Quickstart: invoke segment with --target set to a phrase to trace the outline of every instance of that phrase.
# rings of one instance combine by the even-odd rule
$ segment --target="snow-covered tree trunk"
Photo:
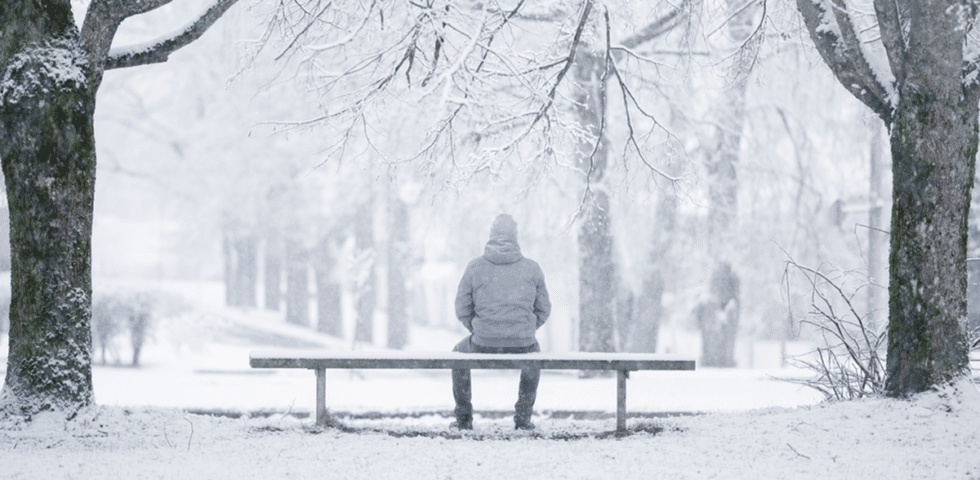
[[[264,250],[263,267],[264,307],[267,310],[278,311],[282,301],[282,293],[281,289],[283,264],[282,258],[283,254],[283,248],[281,236],[278,232],[267,234]]]
[[[970,202],[977,150],[977,97],[963,98],[960,82],[937,82],[936,71],[943,66],[930,65],[932,68],[914,69],[898,107],[892,130],[891,146],[893,157],[893,204],[891,233],[889,308],[890,314],[886,390],[895,395],[923,391],[935,384],[948,381],[968,370],[968,350],[965,335],[966,303],[966,243]],[[962,41],[951,44],[937,42],[936,49],[956,50]],[[938,24],[935,28],[952,28]]]
[[[737,49],[730,76],[715,109],[716,123],[712,152],[708,153],[706,164],[709,194],[708,226],[709,246],[712,263],[712,280],[707,293],[707,298],[699,307],[698,322],[702,332],[702,364],[706,366],[734,367],[734,343],[738,328],[740,302],[737,289],[718,289],[718,282],[736,285],[740,282],[735,268],[737,239],[738,187],[737,166],[740,154],[742,133],[745,116],[746,78],[750,72],[754,51],[744,45],[752,31],[753,10],[744,8],[742,2],[731,2],[728,9],[734,14],[728,25],[730,40]]]
[[[862,45],[866,41],[846,5],[818,0],[798,0],[798,7],[818,51],[844,87],[878,114],[889,127],[892,158],[893,192],[889,265],[889,312],[886,392],[891,396],[903,397],[952,380],[968,372],[968,350],[965,333],[968,217],[978,143],[978,52],[975,41],[966,36],[976,21],[978,5],[932,0],[900,2],[874,1],[879,35],[872,41],[880,41],[887,58],[876,60],[873,50]]]
[[[0,8],[0,150],[10,213],[11,269],[11,297],[8,365],[0,407],[11,413],[30,413],[50,409],[71,411],[94,402],[91,374],[91,241],[96,163],[93,119],[95,104],[94,90],[88,84],[89,70],[67,0],[59,4],[47,4],[48,12],[34,2],[8,2]]]
[[[309,290],[308,253],[304,247],[301,239],[288,238],[286,242],[286,322],[306,327],[310,326],[309,315],[309,303],[310,299]]]
[[[578,235],[579,255],[579,350],[589,352],[615,352],[615,338],[616,266],[614,260],[609,197],[603,180],[608,161],[608,142],[605,136],[605,104],[606,70],[604,53],[583,45],[572,68],[574,85],[572,110],[583,134],[577,145],[577,164],[585,179],[585,191],[582,201],[581,223]]]
[[[717,264],[712,274],[708,299],[698,305],[695,315],[702,334],[702,351],[701,364],[705,366],[722,367],[735,367],[734,355],[735,339],[739,323],[740,307],[739,303],[740,291],[740,280],[726,263]]]
[[[342,288],[337,276],[338,261],[337,257],[340,246],[337,239],[327,235],[319,242],[313,257],[317,306],[317,328],[319,332],[343,338],[343,321],[341,303]]]
[[[356,318],[354,336],[355,341],[370,343],[374,342],[374,331],[373,320],[376,303],[375,274],[376,249],[374,237],[374,201],[373,194],[369,193],[357,206],[354,221],[355,249],[355,288],[354,299]]]
[[[672,246],[676,235],[677,207],[677,199],[673,193],[661,192],[657,208],[655,228],[649,243],[648,266],[641,285],[641,291],[637,299],[635,322],[632,336],[626,343],[628,352],[656,353],[660,325],[666,316],[663,305],[663,297],[668,276],[672,263]]]
[[[223,233],[223,244],[225,263],[225,275],[226,305],[237,307],[256,307],[256,302],[258,279],[258,241],[256,237],[243,229],[237,221],[227,221]]]
[[[408,342],[408,313],[409,303],[407,283],[410,258],[410,237],[409,218],[407,206],[398,196],[396,191],[389,191],[388,207],[389,230],[387,262],[388,266],[387,287],[388,317],[387,344],[389,348],[402,349]]]

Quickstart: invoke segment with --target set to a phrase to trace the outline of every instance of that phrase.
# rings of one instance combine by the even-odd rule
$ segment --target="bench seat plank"
[[[509,354],[480,354],[449,352],[361,351],[299,350],[251,351],[250,366],[255,368],[406,369],[514,369],[529,368],[552,369],[635,371],[640,370],[695,370],[695,361],[688,357],[659,354],[598,353],[584,352]]]

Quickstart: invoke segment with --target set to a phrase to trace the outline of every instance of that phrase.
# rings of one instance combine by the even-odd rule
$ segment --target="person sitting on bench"
[[[550,315],[551,306],[543,272],[536,262],[523,256],[517,240],[517,223],[509,214],[499,214],[492,224],[490,238],[485,247],[484,254],[469,263],[461,279],[455,301],[456,316],[471,334],[457,344],[452,351],[467,353],[521,353],[540,352],[540,347],[535,337],[536,330],[544,324]],[[450,427],[466,430],[472,429],[473,423],[472,391],[470,369],[453,369],[452,378],[456,420]],[[522,369],[514,419],[516,429],[534,429],[531,417],[540,378],[540,369]]]

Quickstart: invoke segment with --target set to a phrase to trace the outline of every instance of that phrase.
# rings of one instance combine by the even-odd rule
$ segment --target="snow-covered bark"
[[[339,261],[338,257],[343,239],[342,232],[334,231],[323,236],[317,246],[313,255],[317,306],[317,331],[338,337],[343,337],[343,321],[341,303],[342,287],[337,274]]]
[[[627,89],[615,64],[617,58],[621,58],[624,50],[632,49],[661,37],[677,26],[680,19],[685,17],[687,4],[669,11],[620,41],[615,48],[611,44],[608,11],[596,9],[590,14],[591,3],[587,3],[578,26],[579,30],[592,29],[594,34],[587,33],[583,37],[605,37],[602,42],[584,40],[573,45],[571,108],[579,136],[576,148],[576,163],[585,180],[581,207],[578,239],[579,249],[579,349],[583,351],[616,351],[616,331],[622,337],[639,334],[656,343],[656,324],[648,322],[638,329],[632,324],[641,318],[633,314],[633,297],[621,279],[614,253],[611,212],[606,173],[610,161],[615,159],[607,134],[607,98],[612,78],[625,93]],[[631,345],[633,338],[619,338],[619,345]],[[632,120],[628,119],[627,130],[633,130]]]
[[[409,299],[407,284],[410,265],[410,229],[408,209],[406,203],[394,192],[389,191],[388,208],[388,215],[389,233],[387,245],[387,314],[388,319],[387,344],[389,348],[401,349],[408,343]]]
[[[267,233],[263,253],[263,274],[264,296],[264,308],[267,310],[278,311],[282,302],[282,289],[281,291],[283,264],[283,251],[284,249],[281,234],[277,232],[273,233]]]
[[[76,29],[69,0],[6,0],[0,3],[0,158],[5,177],[10,215],[11,267],[11,298],[8,364],[0,402],[0,412],[30,415],[41,410],[60,410],[70,415],[93,401],[91,374],[91,240],[96,164],[93,118],[96,94],[109,58],[108,50],[117,27],[125,18],[155,9],[170,0],[92,0],[81,33]],[[167,54],[198,38],[235,0],[221,0],[189,30],[178,33],[182,41],[149,49],[158,54]],[[121,66],[130,66],[147,63],[138,59]]]
[[[609,154],[609,147],[605,132],[606,108],[606,59],[604,52],[583,44],[572,69],[575,86],[573,97],[573,110],[577,122],[583,133],[577,146],[577,163],[585,179],[585,191],[578,238],[579,250],[579,347],[580,351],[605,352],[614,351],[615,305],[617,284],[616,264],[613,257],[613,240],[609,197],[604,180]]]
[[[223,229],[223,250],[225,263],[224,274],[224,279],[226,295],[226,306],[253,308],[257,305],[258,267],[258,239],[256,235],[241,226],[239,222],[232,220],[226,220]]]
[[[356,314],[354,337],[355,341],[370,343],[374,341],[373,317],[376,304],[376,275],[375,271],[376,255],[376,249],[374,237],[374,194],[368,193],[357,206],[354,221],[354,229],[356,262],[354,275],[355,283],[354,301]]]
[[[655,223],[656,227],[649,241],[649,252],[645,274],[642,281],[641,290],[636,300],[636,312],[630,338],[625,341],[627,351],[641,353],[656,353],[660,324],[666,317],[663,303],[663,299],[673,260],[672,246],[677,235],[677,198],[673,192],[661,191],[659,197]]]
[[[709,248],[712,261],[712,283],[706,286],[705,299],[698,307],[698,323],[702,333],[702,364],[706,366],[734,367],[734,345],[740,311],[737,266],[737,222],[739,181],[737,171],[741,151],[742,133],[745,121],[747,78],[754,64],[761,33],[756,30],[756,10],[744,9],[742,2],[728,2],[727,9],[733,15],[727,26],[728,40],[735,48],[731,70],[719,99],[714,103],[713,114],[715,118],[710,150],[705,161],[708,184],[708,226]]]
[[[11,413],[30,413],[51,409],[71,411],[92,403],[90,310],[91,306],[91,238],[96,167],[93,118],[95,98],[87,83],[87,63],[66,5],[63,17],[52,18],[44,34],[19,44],[4,40],[0,54],[0,150],[10,212],[11,268],[11,297],[8,365],[0,407]],[[8,23],[13,12],[0,10],[5,37],[9,34]]]
[[[970,3],[956,4],[934,0],[902,2],[874,1],[884,59],[875,57],[867,39],[859,38],[850,9],[843,1],[798,0],[798,7],[818,51],[844,86],[879,115],[889,127],[893,167],[893,198],[889,268],[889,316],[886,390],[890,396],[905,396],[952,380],[968,371],[968,350],[965,337],[966,305],[966,252],[969,210],[977,150],[978,83],[976,50],[967,35],[976,20],[978,5]]]
[[[308,268],[309,253],[303,244],[303,238],[287,237],[286,242],[286,312],[285,317],[287,322],[305,327],[310,326],[309,313],[309,277]]]

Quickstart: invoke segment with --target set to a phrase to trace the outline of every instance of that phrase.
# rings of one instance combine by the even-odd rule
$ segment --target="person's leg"
[[[452,375],[453,393],[456,405],[454,413],[456,418],[455,426],[460,429],[472,429],[472,416],[473,412],[472,399],[472,386],[470,370],[464,369],[452,369]],[[466,337],[453,348],[454,352],[473,353],[470,337]]]
[[[514,419],[516,428],[534,428],[531,422],[531,418],[533,411],[533,407],[536,400],[536,394],[540,378],[540,369],[525,369],[521,372],[518,401],[515,405],[515,414]]]
[[[515,428],[522,429],[533,429],[534,425],[530,422],[536,397],[537,390],[540,379],[540,369],[522,369],[520,379],[518,400],[515,406]],[[536,343],[521,353],[540,352],[540,346]]]

